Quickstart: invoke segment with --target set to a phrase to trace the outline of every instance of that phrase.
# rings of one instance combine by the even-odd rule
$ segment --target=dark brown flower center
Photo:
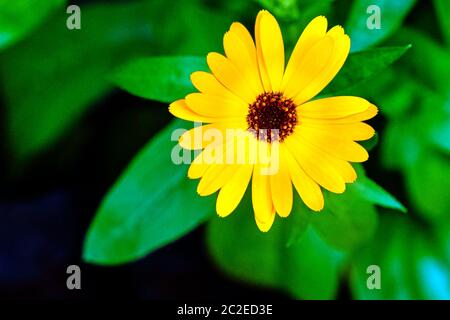
[[[292,100],[285,98],[280,92],[268,92],[260,95],[256,98],[256,101],[249,106],[249,112],[247,116],[247,122],[249,126],[248,130],[254,132],[257,138],[270,143],[274,141],[283,141],[288,136],[293,133],[297,120],[296,106]]]

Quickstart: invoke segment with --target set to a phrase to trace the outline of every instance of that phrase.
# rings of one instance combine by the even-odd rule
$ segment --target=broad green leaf
[[[379,73],[398,59],[411,47],[410,45],[402,47],[387,47],[372,49],[355,53],[351,53],[348,57],[344,65],[337,75],[321,94],[335,95],[351,88],[365,80],[370,78]]]
[[[335,249],[324,242],[314,229],[309,227],[302,238],[294,245],[290,249],[287,259],[290,262],[286,264],[283,262],[284,256],[279,257],[281,266],[279,273],[285,272],[287,276],[284,279],[285,288],[295,297],[305,299],[331,299],[336,298],[339,287],[339,280],[347,257],[346,253]],[[285,271],[283,266],[286,266]]]
[[[8,0],[0,0],[0,50],[9,47],[21,39],[36,27],[53,12],[57,9],[62,7],[66,0],[48,0],[44,1],[36,0],[16,0],[12,1]],[[65,23],[60,27],[65,29]],[[66,12],[62,8],[61,11]]]
[[[398,210],[402,212],[407,212],[406,208],[394,197],[380,186],[368,177],[362,176],[363,177],[358,177],[357,181],[352,185],[357,195],[363,199],[367,200],[371,203],[384,207]]]
[[[357,254],[352,263],[350,281],[351,288],[354,298],[359,299],[450,299],[450,277],[448,271],[448,259],[446,255],[448,250],[444,243],[440,244],[440,239],[446,239],[437,237],[422,227],[414,224],[408,217],[395,216],[388,214],[382,217],[380,227],[372,243]],[[380,267],[381,277],[381,289],[369,289],[367,285],[368,279],[371,274],[367,272],[367,268],[372,265]]]
[[[81,30],[68,30],[65,25],[67,16],[65,12],[60,12],[20,44],[4,52],[0,59],[0,77],[9,80],[1,82],[5,95],[7,107],[7,136],[10,147],[16,160],[24,160],[43,148],[51,144],[73,124],[95,100],[109,91],[111,86],[105,77],[109,70],[120,63],[136,55],[154,53],[159,49],[157,30],[158,26],[154,5],[143,3],[85,6],[82,8]]]
[[[163,56],[165,57],[153,57],[137,59],[119,68],[112,76],[112,80],[116,85],[133,94],[148,99],[169,103],[181,98],[195,90],[190,81],[190,74],[195,71],[207,70],[206,62],[206,58],[202,57],[176,56],[178,57]]]
[[[365,49],[378,43],[386,38],[401,26],[402,22],[414,5],[417,0],[404,0],[400,1],[380,0],[354,0],[345,28],[352,41],[351,51],[359,51]],[[373,20],[378,13],[380,25],[374,24],[375,20]]]
[[[190,155],[190,151],[180,150],[175,130],[187,126],[184,122],[176,120],[155,137],[150,143],[141,150],[106,196],[103,201],[88,231],[85,241],[83,257],[86,262],[104,265],[112,265],[130,262],[143,257],[153,251],[184,235],[206,220],[214,211],[214,200],[211,196],[207,198],[198,196],[196,192],[197,182],[187,179],[187,165],[175,165],[171,157],[173,153],[177,155]]]
[[[298,225],[295,221],[295,216],[302,213],[294,210],[289,217],[285,219],[277,218],[270,231],[266,233],[260,232],[256,226],[253,215],[249,191],[235,212],[226,218],[215,217],[209,222],[207,232],[207,244],[214,261],[229,275],[239,280],[280,289],[288,292],[296,298],[311,299],[333,299],[337,293],[340,270],[345,259],[345,254],[330,247],[323,241],[311,227],[307,227],[305,232],[299,239],[288,246],[286,242],[293,229],[299,227],[304,229],[304,225]]]
[[[357,192],[356,187],[351,183],[343,194],[334,194],[327,192],[324,193],[325,199],[325,206],[322,212],[318,213],[313,213],[310,221],[314,227],[318,230],[320,236],[332,246],[342,250],[352,251],[371,239],[375,232],[377,224],[377,214],[373,205],[366,200],[361,198]]]

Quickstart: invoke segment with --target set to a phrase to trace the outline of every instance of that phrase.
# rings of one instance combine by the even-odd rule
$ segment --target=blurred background
[[[249,0],[107,1],[13,1],[0,0],[0,126],[1,134],[0,159],[0,298],[54,298],[69,299],[111,297],[155,299],[168,298],[235,298],[420,299],[450,299],[450,48],[450,2],[445,0],[425,1]],[[409,211],[405,214],[386,209],[378,209],[379,221],[375,236],[351,252],[337,254],[345,257],[331,283],[311,282],[306,289],[287,289],[272,281],[253,279],[242,272],[230,272],[221,266],[220,259],[211,258],[210,247],[205,242],[206,226],[201,226],[182,238],[136,262],[114,267],[103,267],[85,263],[81,260],[84,237],[102,199],[136,153],[172,119],[165,104],[139,98],[115,87],[109,79],[111,72],[133,58],[160,55],[205,55],[212,50],[222,52],[222,36],[233,21],[241,21],[252,31],[257,12],[262,8],[270,10],[280,22],[288,51],[292,49],[301,31],[311,19],[318,15],[326,15],[330,25],[342,24],[352,38],[352,52],[377,46],[413,46],[397,62],[351,90],[351,94],[364,97],[380,107],[380,113],[371,123],[377,130],[379,139],[364,167],[368,176],[395,196]],[[358,30],[358,25],[367,19],[366,9],[371,3],[381,6],[381,31],[375,35]],[[382,267],[382,292],[365,291],[367,273],[359,272],[372,263]],[[69,291],[66,287],[66,267],[72,264],[80,265],[82,272],[82,290]],[[69,30],[66,26],[68,4],[77,4],[81,9],[81,30]],[[303,276],[314,279],[314,275],[327,261],[315,260],[303,271]]]

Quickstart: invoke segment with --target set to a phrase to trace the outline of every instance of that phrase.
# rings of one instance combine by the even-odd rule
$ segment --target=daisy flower
[[[285,53],[281,30],[275,18],[268,11],[262,10],[256,17],[254,41],[248,30],[240,23],[233,23],[223,39],[225,55],[213,52],[207,55],[207,63],[211,72],[198,71],[191,74],[191,81],[198,91],[172,103],[168,109],[175,116],[184,120],[207,123],[189,130],[181,136],[179,143],[183,148],[202,151],[189,166],[188,177],[200,180],[197,191],[202,197],[219,191],[216,204],[216,211],[221,218],[229,215],[237,207],[250,183],[255,220],[259,229],[264,232],[270,230],[276,215],[287,217],[291,212],[293,201],[293,185],[305,204],[314,211],[321,211],[324,206],[322,188],[334,193],[343,193],[347,183],[355,182],[357,175],[350,162],[362,162],[368,160],[368,152],[355,141],[370,139],[374,134],[374,129],[362,121],[375,117],[378,109],[364,98],[350,96],[339,96],[312,100],[337,74],[349,54],[350,39],[341,26],[336,26],[327,31],[327,19],[322,16],[317,17],[308,24],[298,40],[289,60],[285,66]],[[229,130],[234,130],[238,134],[228,135]]]

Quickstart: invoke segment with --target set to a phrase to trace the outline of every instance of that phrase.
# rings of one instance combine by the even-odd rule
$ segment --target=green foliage
[[[430,151],[421,151],[418,156],[417,161],[414,166],[407,167],[405,173],[407,177],[406,183],[406,187],[409,192],[411,201],[422,215],[431,222],[437,224],[443,223],[447,225],[450,221],[450,199],[449,195],[450,185],[450,180],[446,177],[450,177],[450,168],[448,158],[438,153],[433,153]]]
[[[407,212],[406,208],[396,199],[389,193],[380,186],[370,179],[365,176],[359,176],[357,180],[351,187],[354,188],[359,197],[374,204],[387,208],[398,210],[402,212]]]
[[[255,227],[250,197],[248,192],[236,211],[229,217],[212,219],[208,226],[207,243],[214,260],[227,274],[241,280],[285,290],[296,298],[311,299],[332,299],[336,293],[340,271],[349,251],[354,252],[373,238],[377,225],[377,214],[371,202],[398,209],[405,209],[394,198],[368,178],[364,176],[364,172],[360,170],[358,181],[348,186],[346,193],[338,195],[325,192],[325,209],[319,213],[312,212],[302,204],[297,196],[291,214],[287,219],[277,217],[271,230],[267,233],[261,233]],[[358,184],[365,186],[364,190]]]
[[[174,10],[165,10],[165,3],[149,1],[110,5],[102,4],[82,6],[81,30],[67,30],[66,25],[67,13],[61,10],[25,40],[4,53],[0,58],[0,77],[9,80],[2,83],[7,105],[7,140],[15,161],[25,161],[35,154],[51,145],[67,132],[93,103],[113,89],[107,77],[114,68],[135,57],[145,55],[158,55],[169,50],[172,54],[183,53],[205,54],[221,45],[222,36],[231,20],[226,15],[203,8],[197,2],[181,1],[174,4]],[[201,21],[209,21],[209,28],[205,28]],[[182,9],[183,15],[177,14]],[[192,15],[198,18],[192,20]]]
[[[448,255],[448,237],[432,235],[429,231],[425,231],[404,218],[397,217],[387,214],[383,219],[376,237],[370,246],[366,247],[358,253],[352,263],[350,284],[354,297],[360,299],[450,299],[450,277],[448,273],[448,266],[450,262]],[[381,289],[368,289],[367,282],[369,275],[366,271],[369,265],[379,265],[381,273]]]
[[[8,123],[7,138],[16,160],[22,161],[51,144],[75,122],[93,102],[110,90],[111,86],[104,78],[108,71],[114,66],[135,55],[154,52],[162,48],[156,45],[158,37],[156,33],[157,19],[149,17],[148,6],[141,4],[124,4],[115,6],[103,5],[87,6],[83,8],[81,30],[67,30],[65,10],[56,15],[25,41],[4,53],[0,62],[0,75],[9,80],[2,83],[6,98]]]
[[[224,219],[216,217],[209,222],[207,232],[207,245],[214,260],[225,272],[236,279],[280,289],[288,292],[296,298],[311,299],[331,299],[335,297],[337,292],[340,271],[346,258],[346,254],[335,249],[326,244],[311,227],[300,226],[305,231],[301,237],[294,242],[287,245],[294,229],[299,227],[298,216],[304,215],[304,207],[299,205],[288,218],[282,219],[278,217],[269,233],[261,233],[255,226],[249,193],[245,197],[235,212],[230,216]]]
[[[377,224],[377,214],[373,205],[368,201],[360,196],[353,185],[348,185],[346,191],[342,194],[325,193],[325,206],[322,212],[314,214],[310,219],[310,221],[318,231],[322,238],[331,245],[339,249],[349,251],[354,250],[372,238],[375,232]]]
[[[384,207],[406,212],[406,208],[390,194],[365,175],[362,166],[356,166],[358,177],[356,182],[347,185],[347,190],[342,194],[335,194],[328,192],[324,192],[325,200],[325,206],[323,212],[311,214],[309,220],[318,231],[321,236],[331,245],[341,250],[352,251],[358,248],[363,244],[372,239],[377,226],[377,214],[373,205],[378,205]]]
[[[389,120],[387,128],[384,132],[381,147],[383,164],[387,167],[400,170],[404,173],[406,186],[409,197],[417,212],[433,224],[438,224],[449,220],[450,202],[447,192],[450,188],[449,180],[445,178],[450,174],[448,163],[450,132],[450,109],[448,105],[449,90],[448,85],[450,75],[449,52],[424,35],[414,30],[404,29],[398,33],[398,38],[406,39],[413,39],[414,46],[410,54],[406,55],[395,71],[388,75],[379,85],[374,87],[371,91]],[[428,61],[426,65],[422,61]]]
[[[177,144],[177,137],[172,136],[175,129],[183,128],[185,124],[181,121],[177,120],[167,127],[152,140],[136,157],[125,171],[103,201],[86,237],[83,256],[87,262],[105,265],[112,265],[132,261],[140,258],[152,251],[184,235],[206,220],[213,213],[214,203],[212,198],[199,197],[196,193],[196,182],[187,179],[187,165],[178,166],[173,163],[171,157],[173,150],[177,155],[181,152],[174,148]]]
[[[163,56],[157,57],[142,58],[132,61],[116,70],[111,77],[113,82],[118,86],[127,91],[135,95],[145,98],[168,103],[183,97],[187,94],[195,90],[190,82],[189,76],[192,72],[200,70],[207,71],[206,61],[204,57],[184,56]],[[350,55],[344,67],[330,85],[324,90],[324,94],[336,94],[372,77],[402,56],[410,46],[402,47],[384,48],[374,49],[356,53]],[[375,137],[371,142],[376,143]]]
[[[112,81],[118,86],[126,90],[132,94],[149,99],[169,103],[181,98],[195,90],[190,81],[190,74],[195,71],[202,70],[207,70],[206,62],[206,58],[183,56],[177,57],[150,57],[132,61],[118,69],[112,76]]]
[[[48,0],[44,1],[34,0],[18,0],[12,1],[4,0],[0,0],[0,50],[11,46],[25,36],[36,27],[48,16],[57,9],[62,7],[62,5],[67,2],[64,0]]]
[[[447,45],[448,46],[450,46],[450,21],[448,17],[448,12],[450,12],[450,3],[446,0],[433,0],[436,14],[437,16],[439,25],[441,29],[441,32],[444,38]]]
[[[417,0],[388,1],[390,0],[354,0],[345,28],[346,32],[350,35],[352,43],[351,51],[358,51],[367,48],[380,42],[393,33],[401,24],[403,20],[414,5]],[[369,17],[375,12],[367,10],[374,5],[380,9],[380,29],[369,29],[367,25]]]
[[[402,56],[411,46],[409,45],[402,47],[385,47],[366,50],[361,52],[351,53],[347,59],[344,65],[337,75],[332,81],[324,90],[321,94],[331,95],[335,95],[350,89],[360,83],[373,77],[378,74]]]

